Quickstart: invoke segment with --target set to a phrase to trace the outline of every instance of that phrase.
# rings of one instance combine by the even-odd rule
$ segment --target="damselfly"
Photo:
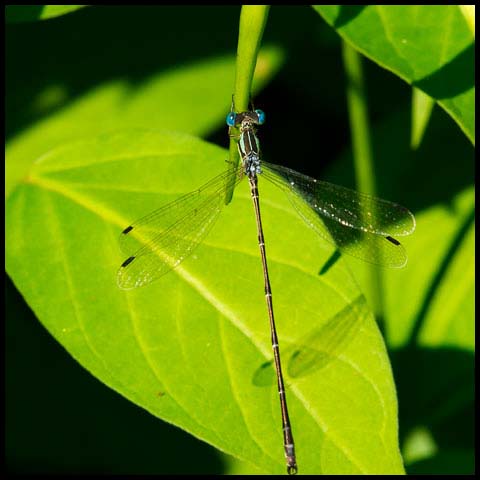
[[[260,110],[237,113],[229,112],[226,121],[229,127],[239,127],[238,148],[242,163],[237,167],[232,167],[196,190],[160,208],[127,227],[120,236],[120,246],[128,256],[118,270],[117,281],[120,288],[129,290],[152,282],[180,264],[200,243],[214,224],[225,204],[226,190],[234,188],[244,177],[248,178],[255,210],[259,243],[264,275],[266,300],[269,314],[272,345],[281,407],[285,453],[288,473],[293,474],[297,472],[297,467],[292,433],[288,412],[275,323],[258,194],[258,174],[264,177],[285,192],[293,206],[309,227],[324,239],[333,244],[342,252],[372,263],[397,268],[405,265],[407,258],[404,248],[395,237],[409,235],[415,230],[415,219],[411,212],[398,204],[383,200],[339,186],[314,179],[288,168],[268,163],[260,159],[260,148],[255,126],[265,123],[265,113]]]

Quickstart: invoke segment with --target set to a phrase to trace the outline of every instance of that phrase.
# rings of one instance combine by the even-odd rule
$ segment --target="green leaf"
[[[383,67],[391,71],[413,86],[418,88],[436,100],[454,119],[473,144],[474,142],[475,118],[474,102],[475,98],[474,77],[474,37],[457,5],[406,5],[402,6],[382,5],[367,6],[337,5],[323,5],[314,7],[331,26],[335,28],[340,35],[362,53]]]
[[[7,196],[26,173],[33,161],[48,150],[68,141],[121,128],[167,128],[197,135],[207,135],[222,124],[230,105],[225,103],[225,98],[231,98],[231,88],[235,71],[235,59],[231,55],[201,61],[177,67],[169,71],[163,71],[141,84],[134,86],[125,81],[116,81],[100,86],[19,135],[7,143],[6,152],[6,192]],[[282,51],[274,46],[262,50],[258,60],[256,80],[254,89],[259,90],[269,81],[279,68],[283,61]]]
[[[417,215],[418,225],[415,241],[409,243],[410,266],[396,277],[386,276],[389,295],[386,301],[388,341],[395,350],[393,361],[397,372],[411,371],[409,376],[398,374],[396,378],[405,425],[404,432],[407,438],[418,428],[425,428],[435,440],[436,448],[432,455],[440,452],[439,459],[452,448],[464,450],[466,455],[474,452],[468,449],[473,434],[471,422],[474,406],[475,295],[474,246],[474,192],[473,186],[456,195],[449,206],[434,206]],[[397,289],[401,289],[405,298],[410,298],[409,302],[405,302],[395,293]],[[415,401],[409,398],[412,391],[416,392]],[[463,464],[457,464],[457,471],[463,471]],[[430,471],[438,472],[442,470],[438,466]],[[414,454],[420,455],[421,449]]]
[[[461,11],[465,18],[466,22],[470,29],[473,35],[475,36],[475,5],[458,5]]]
[[[6,22],[9,23],[25,22],[43,20],[63,15],[87,6],[85,5],[8,5],[6,8]]]
[[[474,268],[475,260],[474,237],[474,148],[441,110],[435,109],[420,146],[413,153],[409,148],[409,108],[404,108],[379,122],[372,132],[380,196],[403,204],[415,213],[417,228],[413,235],[402,239],[409,256],[407,267],[398,271],[382,269],[385,336],[393,366],[399,401],[401,425],[401,446],[406,449],[404,458],[408,473],[415,473],[428,464],[429,472],[444,472],[447,457],[458,463],[448,465],[449,471],[467,472],[474,462],[472,417],[474,412],[474,373],[475,315]],[[348,258],[348,262],[363,291],[368,292],[370,278],[364,264]],[[340,161],[347,172],[351,163],[350,154]],[[459,456],[448,456],[452,448],[458,450]],[[418,431],[421,440],[432,437],[432,442],[419,442]],[[468,456],[468,462],[461,462]]]
[[[473,221],[474,203],[474,188],[468,188],[455,196],[450,206],[436,205],[416,215],[418,228],[413,238],[406,241],[409,253],[409,267],[395,276],[386,271],[385,278],[390,294],[387,298],[386,307],[388,322],[388,342],[392,347],[399,348],[413,342],[424,348],[438,348],[442,346],[456,347],[467,352],[474,350],[474,225]],[[398,288],[402,291],[401,295],[393,294]],[[404,298],[411,299],[408,303],[404,302]]]
[[[192,190],[225,169],[226,150],[186,135],[168,132],[133,130],[95,136],[52,150],[37,160],[6,201],[6,268],[13,281],[42,323],[79,363],[105,384],[156,416],[174,424],[265,473],[285,473],[278,395],[275,384],[255,382],[255,373],[272,357],[255,223],[248,186],[244,181],[202,245],[174,271],[148,286],[128,292],[117,289],[115,272],[124,259],[118,250],[117,235],[130,221]],[[350,316],[339,324],[353,334],[339,349],[333,345],[316,365],[312,355],[308,369],[297,368],[295,375],[286,373],[289,407],[301,473],[404,473],[398,447],[396,397],[386,350],[375,323],[342,259],[318,275],[333,252],[297,216],[284,195],[270,183],[260,180],[262,207],[279,336],[286,366],[295,359],[289,352],[303,352],[302,339],[314,339],[317,331],[328,332],[328,343],[335,344],[335,316],[344,311]],[[355,307],[358,315],[348,314]]]
[[[394,201],[398,201],[414,211],[417,223],[415,233],[402,239],[409,258],[406,267],[398,271],[381,269],[386,292],[384,309],[387,323],[386,339],[390,348],[396,349],[404,347],[410,342],[413,330],[420,327],[414,337],[423,346],[455,345],[468,351],[474,347],[474,298],[473,294],[474,278],[474,236],[473,147],[457,132],[448,127],[447,118],[440,112],[434,115],[420,148],[414,152],[409,151],[408,119],[411,113],[406,108],[375,125],[372,136],[376,162],[376,172],[381,196]],[[363,289],[368,286],[369,278],[365,271],[366,264],[349,257],[347,260]],[[350,150],[335,165],[348,169],[351,156]],[[431,204],[417,210],[413,207],[426,196]],[[452,158],[456,159],[455,169],[450,168]],[[331,180],[341,183],[337,173]],[[423,181],[430,176],[428,184]],[[444,141],[439,145],[438,138]]]

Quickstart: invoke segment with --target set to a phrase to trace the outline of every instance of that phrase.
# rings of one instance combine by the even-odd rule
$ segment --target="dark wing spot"
[[[135,256],[132,256],[128,258],[122,263],[121,267],[125,267],[129,265],[135,258]]]
[[[397,246],[401,245],[400,244],[400,242],[394,238],[390,236],[386,236],[385,238],[392,243]]]
[[[122,233],[125,234],[129,233],[133,228],[133,226],[129,226],[125,229],[124,229]]]

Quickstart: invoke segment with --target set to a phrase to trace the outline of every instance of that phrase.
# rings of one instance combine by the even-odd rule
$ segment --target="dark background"
[[[7,277],[6,284],[6,458],[8,470],[13,473],[164,473],[224,473],[224,457],[208,445],[152,416],[106,387],[77,364],[46,331]],[[127,79],[133,84],[143,81],[153,73],[201,58],[236,53],[240,7],[94,7],[46,21],[6,25],[6,142],[63,105],[59,105],[40,112],[32,107],[32,99],[53,82],[65,86],[68,93],[64,106],[101,83],[118,78]],[[264,35],[264,44],[276,43],[286,50],[286,62],[280,72],[255,99],[255,106],[267,112],[267,123],[260,131],[265,160],[286,165],[318,178],[327,177],[348,186],[354,186],[348,147],[350,143],[340,40],[337,34],[309,7],[271,7]],[[409,149],[411,87],[392,74],[365,59],[364,64],[372,124],[378,129],[374,144],[379,195],[409,206],[414,213],[437,203],[447,203],[454,194],[473,181],[473,165],[463,160],[471,157],[472,147],[452,120],[439,107],[435,108],[420,149],[413,154]],[[441,441],[452,453],[407,467],[409,472],[448,473],[472,473],[474,466],[470,455],[454,454],[473,448],[473,400],[462,413],[435,428]],[[452,356],[446,352],[435,357],[407,350],[391,353],[400,406],[400,442],[410,427],[422,421],[421,410],[411,399],[418,386],[415,372],[418,361],[435,371],[439,365],[448,370]],[[472,355],[458,353],[456,365],[468,379],[473,377]],[[222,124],[206,138],[227,148],[226,127]]]

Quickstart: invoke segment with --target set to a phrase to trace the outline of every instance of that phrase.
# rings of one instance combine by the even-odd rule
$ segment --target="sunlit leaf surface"
[[[118,235],[131,221],[197,187],[225,169],[226,151],[189,136],[159,131],[131,130],[96,137],[52,150],[38,160],[8,198],[6,216],[6,264],[9,275],[45,327],[79,363],[105,384],[160,418],[178,426],[265,473],[285,473],[278,394],[274,383],[257,381],[258,370],[272,359],[254,217],[247,183],[240,184],[216,225],[196,252],[172,272],[148,286],[128,292],[117,289],[115,272],[124,259],[117,246]],[[285,353],[287,392],[296,443],[299,468],[302,473],[403,473],[398,446],[396,397],[387,355],[375,322],[341,258],[327,269],[323,268],[335,249],[323,243],[299,218],[284,194],[263,179],[259,185],[280,343]]]
[[[475,47],[474,36],[469,28],[461,11],[456,5],[322,5],[314,7],[331,26],[347,41],[369,58],[398,75],[410,84],[417,87],[436,100],[455,120],[470,140],[474,144],[475,117],[474,52]]]

